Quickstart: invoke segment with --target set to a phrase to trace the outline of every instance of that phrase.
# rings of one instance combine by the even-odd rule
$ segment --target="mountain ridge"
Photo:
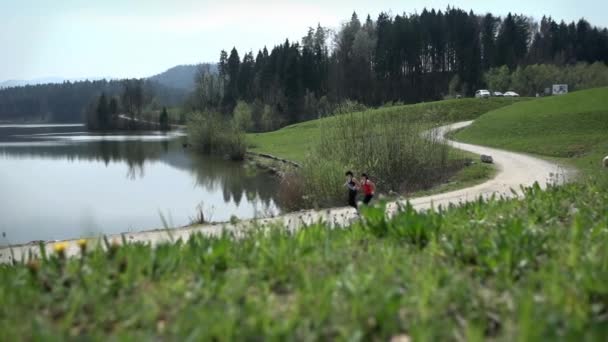
[[[206,69],[213,73],[217,73],[218,69],[217,64],[213,63],[200,63],[198,64],[184,64],[175,66],[166,70],[165,71],[147,78],[149,80],[155,81],[168,87],[192,91],[196,88],[195,79],[201,69]]]
[[[200,69],[206,68],[212,73],[217,73],[218,69],[216,63],[200,63],[196,64],[183,64],[177,65],[157,74],[143,78],[154,81],[168,87],[183,90],[191,91],[195,89],[195,78]],[[76,82],[104,80],[115,80],[120,78],[112,77],[86,77],[68,78],[56,76],[51,76],[47,77],[43,77],[26,80],[20,79],[11,79],[0,82],[0,89],[16,87],[21,87],[31,85],[60,84],[66,82]]]

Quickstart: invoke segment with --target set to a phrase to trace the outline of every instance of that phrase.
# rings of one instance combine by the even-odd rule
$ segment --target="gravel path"
[[[548,184],[561,184],[571,177],[573,171],[564,169],[559,164],[522,154],[486,147],[445,140],[451,146],[480,155],[491,155],[498,170],[494,178],[484,183],[471,187],[445,193],[411,199],[410,203],[417,209],[424,209],[461,203],[474,200],[481,196],[486,197],[496,194],[508,197],[521,196],[520,186],[530,186],[537,182],[544,188]],[[279,224],[284,226],[293,231],[307,225],[321,221],[326,222],[335,227],[346,226],[358,218],[354,208],[334,208],[320,211],[304,211],[286,214],[275,218],[258,219],[254,224],[251,220],[235,224],[223,223],[192,226],[170,230],[170,233],[164,230],[145,231],[136,233],[127,233],[123,236],[129,242],[146,242],[154,245],[165,242],[188,238],[191,234],[200,233],[209,236],[216,236],[227,230],[239,236],[253,225],[264,226]],[[28,244],[12,247],[12,254],[17,261],[27,257],[30,252],[36,256],[39,252],[38,245]],[[469,126],[473,121],[467,121],[440,127],[427,134],[438,134],[444,137],[447,132]],[[11,251],[7,248],[1,248],[0,253],[0,263],[7,263],[12,261]],[[77,255],[79,250],[75,240],[68,240],[67,255]],[[398,205],[397,201],[388,205],[387,212],[390,215],[396,212]],[[121,241],[123,237],[120,235],[108,236],[111,241]],[[51,252],[54,243],[49,241],[46,245],[47,252]]]
[[[430,207],[432,202],[436,206],[474,200],[480,196],[486,197],[495,194],[513,198],[512,189],[521,195],[520,186],[530,186],[537,182],[543,189],[549,184],[561,184],[573,177],[575,171],[565,168],[559,164],[520,153],[511,152],[499,149],[451,141],[444,138],[447,143],[453,147],[480,155],[491,155],[498,171],[494,178],[481,184],[471,187],[454,191],[410,200],[415,207],[421,209]],[[437,133],[444,137],[446,133],[463,128],[469,125],[474,121],[466,121],[440,127]]]

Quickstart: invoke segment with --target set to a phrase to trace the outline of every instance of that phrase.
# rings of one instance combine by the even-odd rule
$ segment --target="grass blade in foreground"
[[[387,339],[396,335],[406,335],[418,340],[459,339],[482,337],[506,340],[603,338],[608,331],[608,215],[608,186],[604,183],[590,182],[549,188],[546,192],[536,188],[527,189],[525,200],[498,200],[471,203],[439,213],[417,213],[409,209],[389,221],[385,219],[380,208],[371,208],[365,214],[367,223],[354,225],[348,229],[332,230],[322,226],[313,226],[292,234],[278,228],[267,233],[254,232],[246,238],[235,241],[228,236],[212,239],[199,237],[154,249],[138,244],[116,248],[112,254],[92,249],[81,259],[64,260],[56,255],[35,265],[0,266],[0,327],[6,340],[64,338],[75,336],[105,339],[110,335],[128,338],[207,339],[231,340],[264,338],[273,339]]]

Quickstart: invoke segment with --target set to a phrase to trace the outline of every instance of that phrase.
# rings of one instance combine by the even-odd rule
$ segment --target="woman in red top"
[[[373,197],[375,192],[375,184],[371,181],[366,173],[363,173],[360,185],[362,190],[364,194],[364,198],[363,203],[367,205],[369,204]]]

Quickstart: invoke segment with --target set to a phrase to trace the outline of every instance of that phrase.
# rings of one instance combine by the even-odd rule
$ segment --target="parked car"
[[[519,97],[519,94],[516,93],[512,91],[509,91],[505,92],[503,96],[506,97]]]
[[[505,95],[501,92],[495,91],[492,94],[492,96],[497,97],[501,97]]]
[[[475,93],[475,97],[478,98],[487,98],[491,96],[491,95],[490,91],[481,89],[483,90],[477,90]]]

